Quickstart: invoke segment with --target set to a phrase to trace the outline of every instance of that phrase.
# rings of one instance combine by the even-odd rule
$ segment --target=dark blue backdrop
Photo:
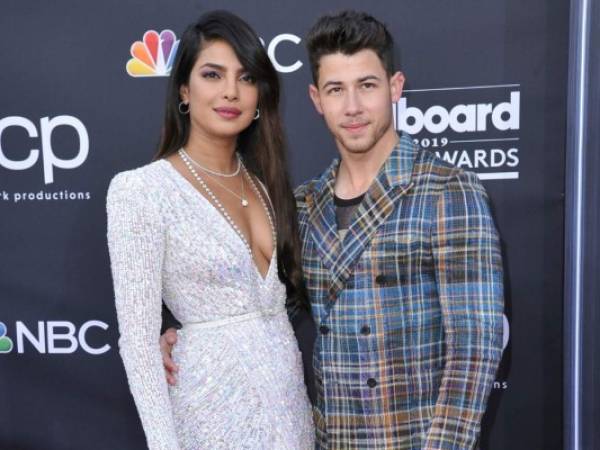
[[[131,77],[126,70],[130,48],[146,31],[171,29],[178,37],[186,25],[206,10],[226,7],[248,20],[263,38],[281,72],[285,93],[282,107],[290,146],[290,162],[295,184],[321,171],[335,154],[334,144],[308,99],[309,71],[302,38],[318,14],[349,7],[364,9],[385,21],[396,39],[399,65],[408,79],[404,100],[397,105],[397,125],[411,128],[422,145],[461,166],[479,172],[491,197],[496,221],[502,235],[506,272],[506,298],[510,337],[485,421],[481,447],[492,449],[559,449],[562,441],[562,300],[565,105],[568,29],[568,2],[549,0],[476,2],[457,0],[450,3],[428,0],[395,2],[327,1],[314,2],[276,1],[127,1],[99,2],[3,1],[0,17],[0,93],[0,323],[0,432],[0,449],[69,449],[144,448],[144,438],[117,351],[117,330],[105,237],[105,196],[109,179],[117,172],[147,163],[156,151],[161,125],[166,77]]]

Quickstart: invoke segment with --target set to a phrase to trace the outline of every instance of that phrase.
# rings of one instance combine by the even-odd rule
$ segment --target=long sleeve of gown
[[[157,202],[153,199],[149,187],[144,185],[144,179],[134,172],[126,172],[116,175],[110,185],[107,198],[108,242],[115,295],[115,301],[120,335],[119,350],[126,372],[130,389],[137,408],[150,450],[174,450],[179,449],[159,346],[159,336],[161,324],[161,277],[165,242],[164,227]]]

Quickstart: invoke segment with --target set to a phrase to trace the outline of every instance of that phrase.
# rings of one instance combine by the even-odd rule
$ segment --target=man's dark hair
[[[315,86],[318,82],[318,75],[320,60],[323,56],[336,53],[341,53],[345,55],[352,55],[362,50],[371,49],[378,55],[388,75],[392,76],[394,72],[393,49],[393,38],[384,24],[368,14],[351,10],[347,10],[331,15],[327,15],[320,17],[310,30],[307,36],[307,46],[312,75]]]

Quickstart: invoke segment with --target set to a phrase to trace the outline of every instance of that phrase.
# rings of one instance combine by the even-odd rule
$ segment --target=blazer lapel
[[[333,192],[338,163],[336,158],[324,173],[321,178],[316,181],[312,189],[309,189],[306,199],[311,235],[314,241],[315,246],[324,265],[331,271],[337,258],[341,245],[338,234],[336,217],[333,201]]]
[[[411,177],[415,158],[419,149],[407,135],[402,135],[399,141],[386,161],[356,211],[352,222],[344,239],[335,255],[337,256],[331,268],[332,280],[329,296],[332,302],[336,299],[339,291],[343,289],[346,281],[352,272],[354,264],[369,244],[374,234],[379,227],[400,203],[400,198],[412,188]],[[333,220],[335,225],[335,212],[332,207]],[[337,236],[337,228],[334,232]]]

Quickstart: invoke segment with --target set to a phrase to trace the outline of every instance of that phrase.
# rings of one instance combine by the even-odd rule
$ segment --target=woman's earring
[[[256,120],[260,117],[260,111],[257,107],[256,112],[256,113],[253,119]]]
[[[182,101],[178,104],[178,109],[180,113],[180,114],[185,115],[189,113],[189,104]]]

